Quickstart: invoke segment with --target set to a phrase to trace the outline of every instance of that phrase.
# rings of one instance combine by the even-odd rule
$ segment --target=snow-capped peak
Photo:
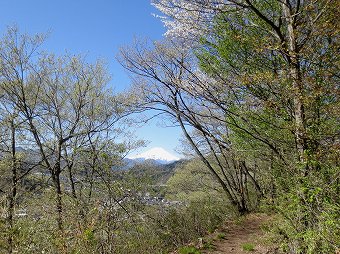
[[[160,147],[156,147],[149,150],[139,154],[132,156],[127,157],[130,159],[137,159],[150,160],[154,160],[163,163],[168,163],[179,160],[179,158],[166,151],[166,150]]]

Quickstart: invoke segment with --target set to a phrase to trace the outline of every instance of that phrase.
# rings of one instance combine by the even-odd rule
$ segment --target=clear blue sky
[[[89,61],[99,58],[105,59],[108,64],[110,73],[112,77],[111,85],[119,90],[126,88],[129,84],[128,76],[125,70],[116,62],[114,58],[118,51],[119,47],[131,43],[136,36],[156,40],[160,39],[165,30],[161,21],[151,15],[158,11],[150,5],[150,0],[44,0],[1,0],[0,31],[1,36],[6,32],[7,26],[17,25],[20,31],[31,34],[49,32],[49,36],[44,45],[44,49],[57,54],[62,54],[66,52],[74,54],[86,54]],[[136,134],[141,138],[151,141],[148,146],[139,151],[143,151],[156,146],[162,147],[175,154],[174,148],[179,145],[178,140],[181,134],[179,128],[168,128],[160,127],[154,119],[146,126],[138,130]]]

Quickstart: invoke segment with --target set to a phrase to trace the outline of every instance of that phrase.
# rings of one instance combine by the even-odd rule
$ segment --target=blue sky
[[[104,59],[108,63],[109,71],[112,77],[111,85],[120,91],[128,87],[129,81],[126,71],[115,61],[115,57],[120,47],[131,43],[135,37],[149,38],[153,40],[161,39],[165,30],[161,21],[151,15],[158,11],[150,5],[150,0],[60,0],[1,0],[0,31],[1,36],[5,33],[8,26],[17,25],[21,32],[32,34],[39,33],[48,33],[49,35],[44,45],[44,49],[57,54],[63,54],[67,52],[73,54],[85,54],[88,60],[92,61],[98,58]],[[148,146],[139,151],[143,151],[153,147],[162,147],[175,154],[174,149],[180,145],[178,141],[181,135],[179,128],[165,128],[154,119],[135,133],[140,138],[151,141]]]

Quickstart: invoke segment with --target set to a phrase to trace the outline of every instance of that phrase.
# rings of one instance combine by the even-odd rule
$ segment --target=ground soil
[[[263,244],[263,239],[264,232],[261,228],[261,224],[262,225],[270,220],[270,216],[263,214],[249,214],[240,220],[227,222],[219,231],[215,233],[215,236],[212,235],[213,238],[218,238],[217,235],[222,235],[223,233],[224,239],[214,240],[213,245],[214,250],[206,251],[201,253],[218,254],[264,254],[271,253],[269,247]],[[248,243],[254,245],[254,250],[250,251],[243,250],[243,246]]]

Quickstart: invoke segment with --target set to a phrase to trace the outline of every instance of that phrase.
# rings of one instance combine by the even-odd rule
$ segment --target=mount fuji
[[[169,164],[173,162],[178,161],[181,159],[173,155],[164,149],[160,147],[156,147],[149,150],[139,154],[132,156],[128,156],[127,158],[131,160],[141,161],[152,160],[158,163],[163,164]]]

